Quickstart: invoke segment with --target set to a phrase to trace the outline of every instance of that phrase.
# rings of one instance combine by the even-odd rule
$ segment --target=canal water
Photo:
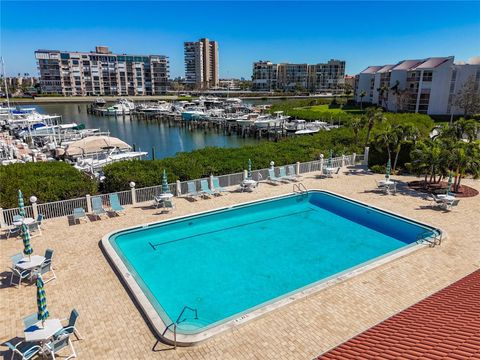
[[[87,128],[97,128],[103,131],[109,131],[111,136],[119,138],[129,144],[135,146],[137,150],[148,151],[148,158],[152,158],[152,147],[155,148],[155,158],[158,159],[173,156],[178,152],[186,152],[211,146],[222,147],[236,147],[255,144],[260,140],[249,138],[242,138],[235,135],[229,136],[212,131],[196,130],[190,130],[175,126],[170,128],[166,122],[151,120],[134,120],[129,117],[117,117],[97,116],[87,113],[88,104],[78,103],[59,103],[55,104],[39,104],[33,105],[40,113],[61,115],[64,123],[74,122],[78,124],[84,123]]]

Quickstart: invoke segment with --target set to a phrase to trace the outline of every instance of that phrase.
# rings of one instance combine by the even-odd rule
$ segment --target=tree
[[[474,177],[478,177],[480,170],[480,142],[474,142],[466,143],[462,141],[457,141],[454,147],[451,152],[453,161],[454,167],[455,178],[453,186],[454,192],[458,192],[461,184],[461,180],[465,175],[468,172],[474,175]]]
[[[392,161],[392,151],[398,142],[399,141],[398,137],[398,133],[397,129],[393,127],[388,123],[384,128],[379,131],[375,137],[374,145],[381,151],[384,147],[387,151],[388,157],[388,161]]]
[[[452,124],[447,125],[442,128],[440,137],[445,139],[446,138],[451,138],[457,140],[457,141],[465,139],[472,143],[476,139],[479,129],[480,131],[478,122],[472,119],[468,120],[462,118],[458,120]]]
[[[367,108],[365,112],[364,121],[366,124],[367,128],[367,132],[365,144],[365,147],[368,146],[371,131],[375,124],[382,123],[385,119],[382,108],[370,107],[368,108]]]
[[[463,110],[464,116],[470,116],[475,114],[480,113],[480,90],[477,86],[476,81],[474,76],[472,74],[465,83],[462,88],[454,98],[454,105],[459,108]]]
[[[344,89],[344,93],[347,97],[348,96],[353,93],[353,87],[349,84],[344,84],[343,89]]]
[[[361,129],[362,130],[365,126],[365,122],[363,117],[356,117],[351,121],[350,126],[354,133],[355,140],[355,144],[358,144],[358,135]]]
[[[359,95],[361,102],[360,100],[360,105],[362,111],[363,109],[363,99],[366,95],[366,94],[365,90],[362,90]]]
[[[414,148],[411,153],[412,163],[412,169],[417,172],[423,172],[425,176],[425,187],[429,181],[429,183],[437,181],[436,176],[440,167],[442,157],[443,153],[442,151],[442,147],[439,141],[428,139],[429,140],[419,141]],[[427,181],[428,175],[430,175],[430,179]]]
[[[394,147],[395,154],[395,158],[393,164],[392,171],[395,172],[396,167],[398,159],[401,149],[403,145],[410,141],[416,142],[420,135],[420,131],[417,127],[410,123],[404,124],[397,124],[393,126],[393,130],[396,134],[396,139],[397,141]]]

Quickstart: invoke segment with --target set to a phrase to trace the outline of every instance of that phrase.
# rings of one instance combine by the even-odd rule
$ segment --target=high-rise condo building
[[[455,99],[469,79],[473,79],[476,91],[480,91],[480,64],[476,63],[458,64],[454,63],[454,57],[435,57],[424,59],[403,60],[395,64],[368,67],[356,76],[355,101],[380,105],[390,111],[414,112],[434,115],[463,115],[463,109],[458,108],[455,104]]]
[[[73,52],[53,50],[35,50],[35,56],[38,62],[38,67],[40,74],[40,83],[42,92],[50,94],[61,94],[67,96],[112,95],[156,95],[165,93],[167,89],[169,76],[169,57],[161,55],[139,55],[113,54],[106,46],[97,46],[93,52]]]
[[[206,89],[218,87],[219,83],[219,65],[218,42],[203,38],[196,42],[185,42],[184,45],[185,69],[185,82],[196,89]]]
[[[260,61],[253,63],[252,86],[252,90],[257,91],[264,91],[281,90],[285,91],[304,90],[315,92],[324,92],[337,93],[341,92],[344,84],[345,70],[345,61],[337,60],[332,59],[326,63],[312,64],[295,64],[287,63],[275,64],[269,61]]]

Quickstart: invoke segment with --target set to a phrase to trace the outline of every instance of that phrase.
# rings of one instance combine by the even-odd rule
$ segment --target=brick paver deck
[[[128,208],[125,216],[70,226],[66,218],[46,220],[43,236],[31,239],[35,254],[42,254],[47,247],[55,250],[53,263],[56,269],[57,279],[45,285],[49,310],[52,317],[67,317],[72,308],[79,310],[78,328],[85,339],[73,343],[80,359],[311,359],[395,314],[479,268],[480,222],[480,198],[462,199],[450,214],[428,208],[429,203],[413,192],[403,191],[393,197],[370,192],[381,175],[341,175],[332,179],[316,179],[314,174],[308,174],[302,181],[307,187],[330,190],[442,228],[447,231],[449,238],[440,246],[422,249],[288,305],[195,347],[172,350],[170,346],[159,343],[154,349],[156,338],[107,260],[99,244],[101,237],[111,231],[139,224],[291,192],[292,184],[275,186],[263,184],[253,193],[233,193],[214,199],[191,203],[183,199],[176,199],[176,208],[173,214],[166,215],[143,204]],[[36,311],[35,286],[22,285],[19,289],[8,286],[10,256],[23,250],[21,240],[0,238],[0,343],[23,335],[21,318]],[[465,180],[465,184],[480,189],[479,181]],[[414,178],[397,177],[404,182]]]

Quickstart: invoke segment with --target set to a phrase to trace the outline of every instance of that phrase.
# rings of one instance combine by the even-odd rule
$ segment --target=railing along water
[[[90,208],[89,202],[91,197],[98,196],[102,198],[102,203],[105,207],[109,207],[110,200],[109,199],[110,194],[100,194],[89,196],[40,204],[25,206],[26,217],[34,217],[35,213],[43,214],[45,219],[57,218],[72,215],[74,208],[82,208],[86,210]],[[296,164],[289,164],[298,169],[299,174],[322,171],[322,167],[328,166],[335,167],[349,166],[361,163],[365,160],[363,155],[349,155],[332,158],[330,163],[328,158]],[[117,192],[119,200],[122,205],[128,205],[150,201],[162,192],[162,185],[153,186],[133,189]],[[229,187],[239,185],[244,179],[244,171],[238,173],[217,176],[221,187]],[[193,182],[197,190],[200,190],[200,183],[201,179],[192,180],[168,184],[171,193],[177,195],[184,194],[188,193],[188,182]],[[14,215],[18,215],[18,208],[0,209],[0,227],[8,226],[12,224]],[[267,179],[269,175],[269,169],[258,169],[252,171],[252,179],[259,181]],[[273,169],[278,174],[278,166]],[[180,194],[177,190],[179,184]],[[209,181],[209,178],[202,179]],[[33,210],[36,205],[36,211]]]

